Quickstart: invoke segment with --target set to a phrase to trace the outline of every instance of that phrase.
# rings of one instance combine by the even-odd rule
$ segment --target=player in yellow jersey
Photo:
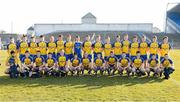
[[[92,45],[93,47],[94,54],[93,52],[94,56],[94,59],[97,58],[97,53],[101,55],[102,57],[103,45],[101,41],[101,36],[99,34],[97,38],[96,37],[96,42]]]
[[[93,69],[96,76],[97,74],[97,72],[100,71],[100,74],[103,75],[103,73],[105,70],[105,62],[103,58],[101,57],[101,53],[97,53],[97,56],[94,60],[93,68],[94,67]]]
[[[48,54],[48,58],[44,61],[46,62],[45,71],[44,69],[45,73],[43,74],[48,75],[54,75],[54,73],[56,69],[57,62],[56,57],[55,59],[50,51]]]
[[[158,59],[156,59],[156,55],[154,54],[153,54],[151,59],[148,60],[147,69],[149,70],[146,70],[148,76],[150,76],[150,72],[153,72],[155,74],[152,76],[156,76],[160,74],[161,70],[160,68]]]
[[[39,51],[37,51],[37,53],[36,58],[35,56],[33,63],[34,61],[33,70],[32,77],[38,77],[42,76],[43,72],[43,70],[45,67],[45,61],[44,57],[41,56],[41,52]]]
[[[122,56],[119,60],[118,63],[118,70],[121,77],[123,75],[123,71],[126,70],[128,76],[130,76],[131,70],[130,63],[131,63],[129,58],[127,56],[126,58],[126,53],[124,52],[123,51]]]
[[[68,68],[68,60],[65,55],[63,50],[61,51],[60,52],[60,56],[58,56],[57,63],[57,71],[56,76],[63,76],[67,75],[68,71],[69,71]]]
[[[57,59],[60,55],[60,53],[63,49],[64,51],[64,46],[63,35],[59,35],[58,38],[57,42],[56,40],[57,50]]]
[[[161,60],[161,67],[165,70],[163,72],[165,73],[163,73],[165,77],[164,79],[169,79],[170,78],[170,74],[171,74],[175,71],[174,67],[173,62],[169,57],[168,54],[165,54],[164,58]]]
[[[34,58],[36,55],[36,53],[38,46],[36,42],[36,38],[33,36],[32,38],[31,36],[31,41],[29,43],[29,52],[31,57]]]
[[[47,59],[47,42],[45,42],[45,40],[44,35],[41,35],[39,41],[38,46],[41,56],[45,59]]]
[[[69,70],[71,73],[72,76],[77,70],[77,75],[79,75],[81,70],[81,65],[82,65],[80,57],[79,59],[77,54],[74,54],[74,58],[72,60],[71,58],[71,63],[69,69]]]
[[[157,36],[153,36],[152,42],[149,44],[149,50],[150,54],[149,58],[151,58],[153,54],[155,54],[157,59],[158,59],[158,55],[159,47],[159,43],[157,41]]]
[[[88,57],[91,61],[92,57],[92,44],[90,40],[90,36],[88,34],[86,37],[86,40],[83,42],[82,47],[83,52],[88,54]]]
[[[29,51],[26,51],[25,53],[25,57],[23,59],[21,63],[21,76],[24,77],[31,77],[32,73],[33,63],[33,58],[30,56]]]
[[[118,34],[116,37],[116,41],[114,42],[112,46],[114,51],[115,56],[119,59],[121,58],[122,50],[122,45],[120,41],[120,36]]]
[[[161,58],[160,56],[160,61],[164,58],[165,54],[169,54],[169,52],[171,48],[171,46],[169,42],[168,41],[168,37],[166,35],[163,39],[163,41],[160,45],[160,52]]]
[[[106,40],[106,42],[103,46],[104,50],[104,56],[105,62],[110,55],[111,50],[112,52],[112,44],[110,42],[110,37],[108,36]]]
[[[137,76],[146,75],[144,67],[144,62],[143,58],[139,57],[141,56],[139,51],[137,51],[137,55],[132,61],[133,65],[132,63],[132,74],[134,77],[134,74],[139,75]]]
[[[82,71],[82,75],[84,75],[84,71],[87,70],[89,75],[90,74],[91,74],[92,67],[92,63],[90,58],[88,58],[88,53],[85,52],[83,57],[82,60],[82,67],[81,65],[82,69],[81,67]]]
[[[65,54],[67,58],[67,60],[71,60],[73,57],[73,53],[74,53],[73,49],[74,45],[72,41],[71,40],[71,35],[68,35],[67,40],[64,44],[64,48]]]
[[[125,34],[124,37],[123,41],[121,42],[122,44],[122,52],[125,52],[126,53],[126,57],[130,57],[129,53],[130,47],[130,43],[131,43],[128,39],[128,34]]]
[[[19,58],[21,62],[24,56],[25,58],[25,53],[28,49],[29,48],[28,45],[27,40],[27,36],[25,35],[23,35],[22,40],[19,45]]]
[[[144,66],[146,69],[147,64],[148,56],[147,58],[148,47],[149,45],[146,40],[146,36],[143,35],[141,39],[141,41],[139,45],[139,50],[141,54],[141,56],[144,60]]]
[[[7,52],[9,56],[10,54],[10,52],[13,51],[17,54],[17,46],[15,42],[14,43],[14,38],[12,37],[10,37],[10,42],[7,46]]]
[[[136,56],[138,50],[139,52],[139,47],[138,36],[136,35],[134,36],[133,37],[133,41],[130,45],[130,55],[131,55],[130,59],[133,60]]]
[[[56,43],[54,39],[54,36],[51,36],[50,38],[50,42],[47,43],[48,50],[49,51],[47,52],[52,54],[52,57],[56,59],[57,58],[56,53],[56,47],[57,47]]]
[[[109,76],[110,75],[114,75],[117,69],[117,60],[118,60],[115,56],[112,50],[110,53],[110,55],[106,60],[106,66],[105,70],[107,70]]]

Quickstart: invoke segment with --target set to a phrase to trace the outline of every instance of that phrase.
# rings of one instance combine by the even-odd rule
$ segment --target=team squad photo
[[[113,76],[115,75],[132,77],[135,76],[139,77],[143,76],[147,76],[147,78],[151,76],[156,77],[162,77],[165,79],[169,79],[171,74],[175,71],[171,57],[169,53],[172,47],[168,40],[168,36],[164,36],[163,39],[158,39],[156,35],[151,38],[151,42],[148,42],[145,35],[140,38],[135,34],[132,39],[128,39],[128,34],[114,36],[115,41],[111,41],[111,37],[107,36],[103,40],[100,35],[92,36],[96,39],[92,41],[92,37],[88,35],[84,38],[75,35],[74,39],[71,39],[71,35],[66,34],[68,35],[64,38],[60,33],[56,40],[52,35],[47,42],[45,39],[45,35],[27,37],[27,35],[22,35],[21,40],[14,41],[16,40],[12,37],[10,37],[9,43],[7,46],[7,52],[8,54],[6,62],[7,70],[6,68],[5,74],[9,75],[11,79],[20,77],[27,78],[36,78],[52,76],[55,77],[78,76],[89,75],[96,76],[100,76],[104,75]]]

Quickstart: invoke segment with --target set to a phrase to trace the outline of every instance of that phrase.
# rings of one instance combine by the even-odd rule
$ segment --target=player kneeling
[[[165,54],[164,59],[161,60],[161,66],[164,70],[164,73],[163,73],[165,77],[163,78],[165,79],[169,79],[170,78],[170,74],[172,74],[175,70],[173,66],[173,61],[169,58],[168,54]]]
[[[81,67],[82,71],[82,75],[84,75],[84,71],[87,70],[89,75],[91,74],[92,66],[91,59],[89,58],[87,53],[84,53],[84,55],[82,59],[82,66]]]
[[[97,72],[100,71],[100,74],[103,75],[103,73],[105,70],[105,64],[104,60],[101,56],[101,54],[97,54],[97,57],[94,61],[94,65],[93,63],[94,68],[93,69],[96,76],[97,74]]]
[[[45,73],[43,74],[47,75],[51,76],[49,75],[54,75],[54,73],[56,69],[56,65],[57,61],[56,60],[52,55],[52,53],[48,53],[48,58],[46,60],[46,66],[44,70]]]
[[[57,67],[55,71],[54,76],[59,76],[63,77],[67,75],[68,73],[68,60],[64,54],[64,51],[60,51],[60,57],[59,55],[57,60],[58,62]]]
[[[146,75],[144,67],[144,62],[143,58],[140,57],[140,53],[141,52],[137,51],[137,55],[132,61],[132,68],[133,66],[132,70],[132,74],[134,77],[135,72],[137,76]]]
[[[71,73],[72,76],[75,72],[76,70],[77,72],[77,74],[78,76],[81,71],[81,67],[82,63],[81,65],[81,59],[77,57],[79,56],[76,54],[74,54],[74,58],[70,60],[72,61],[71,62],[69,70]]]
[[[41,57],[40,52],[41,51],[37,51],[37,54],[35,58],[34,59],[34,64],[32,72],[32,76],[30,77],[37,78],[41,77],[42,73],[43,75],[43,70],[45,67],[45,62],[43,57]]]
[[[126,54],[124,51],[122,54],[122,58],[119,59],[118,64],[118,70],[121,77],[123,75],[123,71],[126,70],[127,75],[130,76],[131,70],[130,64],[130,60],[127,56],[126,58]]]
[[[14,51],[11,51],[10,53],[11,55],[7,58],[6,65],[6,66],[10,66],[9,67],[5,72],[5,74],[9,74],[10,78],[17,78],[19,73],[18,69],[19,67],[18,62],[18,58],[16,56]]]
[[[155,54],[151,55],[153,56],[148,60],[148,62],[146,70],[148,77],[150,76],[150,72],[153,72],[154,74],[154,76],[156,76],[160,74],[161,70],[159,67],[159,66],[158,62],[159,63],[158,59],[157,59]]]
[[[111,50],[110,55],[106,60],[106,69],[108,73],[108,75],[112,75],[110,74],[114,75],[117,69],[117,59],[112,51]],[[111,72],[112,72],[112,73],[111,74]]]
[[[21,67],[21,71],[20,72],[22,77],[31,77],[32,73],[33,63],[33,59],[34,58],[30,57],[29,51],[27,51],[25,52],[25,56],[26,57],[22,58]]]

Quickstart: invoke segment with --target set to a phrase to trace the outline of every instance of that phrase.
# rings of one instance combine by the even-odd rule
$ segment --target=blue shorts
[[[53,52],[52,57],[56,59],[57,57],[58,56],[54,53]]]
[[[147,60],[147,55],[141,55],[141,57],[145,60]]]
[[[98,68],[97,66],[96,71],[100,70],[101,71],[102,70],[99,66]]]
[[[149,59],[152,58],[152,54],[150,54]],[[156,54],[156,59],[158,59],[158,54]]]
[[[44,57],[42,58],[47,59],[47,55],[41,55],[41,57]]]
[[[130,56],[130,54],[125,54],[127,55],[125,56],[129,58]]]
[[[90,54],[88,54],[88,57],[91,61],[92,59],[92,55]]]
[[[24,54],[20,54],[19,57],[20,61],[22,62],[24,57],[26,56]]]
[[[134,58],[136,58],[136,56],[130,56],[131,61],[133,61]]]
[[[123,56],[120,55],[114,55],[119,59]]]
[[[30,57],[34,59],[36,56],[37,55],[32,55],[31,53]]]
[[[94,52],[94,59],[97,58],[97,53]],[[102,58],[102,53],[99,53],[101,56]]]
[[[59,67],[59,70],[62,71],[66,71],[65,68],[66,67]]]
[[[82,59],[82,54],[81,53],[77,53],[78,57],[78,58]]]
[[[69,54],[65,55],[67,60],[70,60],[74,57],[73,54]]]
[[[165,58],[161,56],[160,59],[160,61],[164,59]]]

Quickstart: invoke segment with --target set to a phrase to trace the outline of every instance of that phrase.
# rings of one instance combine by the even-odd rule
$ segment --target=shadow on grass
[[[48,88],[54,87],[57,86],[62,87],[66,87],[71,86],[77,88],[83,88],[88,87],[88,89],[96,89],[104,87],[119,85],[131,86],[133,85],[151,83],[159,83],[163,81],[164,80],[160,78],[150,77],[138,77],[116,76],[99,76],[101,77],[93,76],[86,75],[84,76],[71,76],[60,78],[55,77],[37,78],[36,79],[32,78],[23,78],[11,79],[7,76],[0,76],[0,87],[1,85],[3,86],[8,85],[12,85],[16,87],[16,85],[20,85],[23,87],[37,87],[44,86]]]

